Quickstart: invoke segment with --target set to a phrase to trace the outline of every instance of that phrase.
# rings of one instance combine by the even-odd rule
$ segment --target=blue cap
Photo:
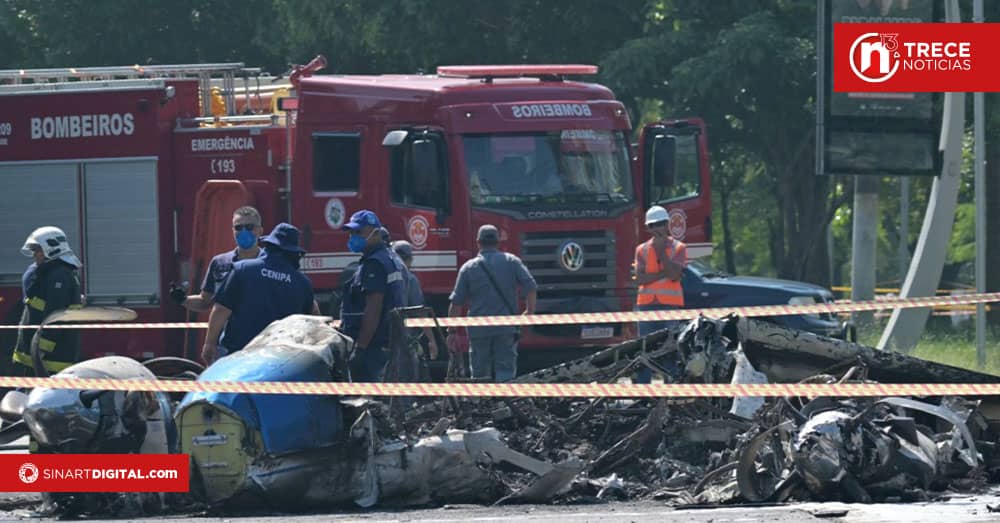
[[[369,210],[361,210],[354,213],[348,222],[342,226],[342,230],[356,231],[366,226],[371,226],[377,228],[383,227],[375,213]]]
[[[259,242],[266,243],[276,246],[282,250],[292,252],[304,253],[306,251],[299,246],[299,241],[300,231],[293,225],[286,223],[281,223],[276,225],[270,234],[260,238]]]

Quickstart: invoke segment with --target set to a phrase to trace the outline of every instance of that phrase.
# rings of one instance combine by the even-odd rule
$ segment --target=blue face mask
[[[347,245],[350,251],[356,253],[363,253],[367,244],[367,239],[358,235],[350,235]]]
[[[238,247],[245,250],[251,248],[256,245],[257,239],[256,235],[252,231],[244,230],[239,231],[236,236],[236,240]]]

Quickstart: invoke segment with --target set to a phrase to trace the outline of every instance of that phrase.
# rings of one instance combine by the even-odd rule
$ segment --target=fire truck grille
[[[610,231],[525,232],[521,238],[521,257],[538,284],[539,298],[564,298],[577,296],[608,297],[612,296],[615,288],[616,274],[615,260],[616,254],[615,239]]]

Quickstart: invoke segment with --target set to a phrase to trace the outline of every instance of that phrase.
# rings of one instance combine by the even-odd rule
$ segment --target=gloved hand
[[[179,305],[183,305],[187,298],[187,290],[183,287],[177,285],[174,281],[169,283],[168,293],[172,301],[173,301]]]

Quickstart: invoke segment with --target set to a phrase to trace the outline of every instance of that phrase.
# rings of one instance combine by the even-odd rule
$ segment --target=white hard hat
[[[665,222],[669,220],[669,216],[665,208],[657,205],[649,208],[645,216],[645,224],[648,225],[655,223]]]
[[[31,257],[32,253],[31,247],[36,246],[41,248],[45,258],[49,260],[60,259],[78,268],[82,265],[79,259],[73,252],[69,245],[68,241],[65,234],[60,228],[52,226],[45,226],[37,229],[30,234],[21,250],[22,254]]]

